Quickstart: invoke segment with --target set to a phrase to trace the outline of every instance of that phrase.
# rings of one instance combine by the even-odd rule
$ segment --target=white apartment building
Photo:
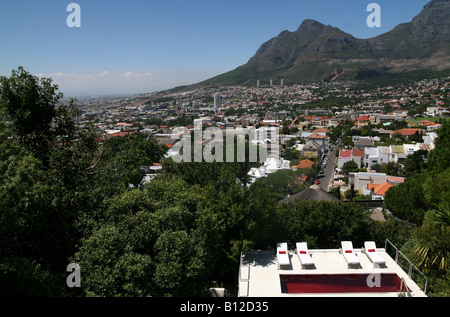
[[[390,241],[386,240],[385,245],[380,247],[372,241],[367,241],[354,247],[352,241],[342,241],[340,247],[325,249],[309,249],[306,242],[298,242],[290,249],[287,243],[279,243],[275,250],[258,250],[242,252],[238,276],[238,297],[282,298],[319,297],[398,297],[402,296],[421,297],[426,297],[426,279],[424,285],[420,285],[414,281],[412,272],[422,274]],[[400,263],[409,263],[409,267],[403,268]]]

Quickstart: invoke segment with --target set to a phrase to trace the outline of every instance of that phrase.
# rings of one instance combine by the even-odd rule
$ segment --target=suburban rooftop
[[[374,275],[396,275],[409,289],[408,295],[415,297],[426,297],[425,293],[397,263],[383,248],[376,248],[376,252],[380,255],[385,264],[380,266],[373,263],[364,252],[364,248],[354,248],[353,251],[360,263],[356,266],[349,266],[345,259],[341,249],[317,249],[307,250],[314,264],[308,267],[301,264],[297,250],[288,250],[289,265],[280,266],[277,259],[277,250],[261,250],[242,252],[239,274],[239,297],[294,297],[326,296],[349,297],[399,297],[399,291],[380,292],[376,291],[348,293],[342,292],[326,292],[325,287],[323,292],[307,293],[288,293],[283,290],[282,279],[290,276],[294,277],[331,276],[343,275],[347,276]]]

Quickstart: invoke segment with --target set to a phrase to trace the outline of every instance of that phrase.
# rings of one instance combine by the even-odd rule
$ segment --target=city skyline
[[[354,0],[341,2],[326,0],[315,1],[285,0],[276,2],[247,0],[243,1],[201,0],[140,1],[136,0],[112,3],[103,0],[87,1],[76,1],[81,7],[81,28],[69,28],[65,21],[70,14],[66,9],[71,0],[65,2],[52,0],[38,1],[22,0],[0,4],[0,34],[3,40],[0,64],[0,75],[7,76],[20,65],[37,76],[51,77],[66,97],[72,96],[146,93],[198,82],[231,70],[247,62],[263,43],[276,36],[283,30],[295,31],[304,19],[314,19],[324,24],[334,26],[358,38],[369,38],[388,32],[401,23],[410,22],[429,0],[369,1]],[[381,6],[381,28],[369,28],[366,22],[369,13],[365,8],[374,1]]]

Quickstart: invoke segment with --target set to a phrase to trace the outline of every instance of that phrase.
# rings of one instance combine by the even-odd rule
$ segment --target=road
[[[339,150],[340,141],[337,145],[333,144],[332,147],[333,149],[328,151],[327,155],[325,157],[324,161],[327,161],[327,165],[324,169],[322,168],[324,172],[324,174],[319,174],[318,178],[320,181],[319,187],[323,189],[328,192],[331,190],[332,183],[334,178],[334,173],[335,167],[337,163],[336,151],[340,151]]]

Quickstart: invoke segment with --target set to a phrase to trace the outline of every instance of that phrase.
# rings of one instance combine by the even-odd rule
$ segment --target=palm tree
[[[417,231],[419,239],[419,241],[414,250],[414,255],[418,262],[418,267],[427,273],[434,272],[441,274],[445,274],[448,267],[448,257],[450,249],[450,210],[448,202],[443,202],[437,210],[431,210],[426,213],[422,227]]]

